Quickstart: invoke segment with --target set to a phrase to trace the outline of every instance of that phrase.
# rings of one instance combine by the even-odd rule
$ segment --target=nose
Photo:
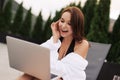
[[[66,23],[63,23],[62,28],[65,28],[66,27]]]

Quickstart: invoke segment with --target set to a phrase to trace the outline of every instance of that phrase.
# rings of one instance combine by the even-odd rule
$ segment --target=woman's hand
[[[18,80],[42,80],[40,79],[39,79],[27,74],[24,74],[17,79]]]
[[[52,23],[51,26],[53,37],[53,42],[56,43],[60,37],[59,26],[58,27],[59,21],[60,20],[57,21]]]
[[[56,80],[64,80],[60,78],[58,79]]]

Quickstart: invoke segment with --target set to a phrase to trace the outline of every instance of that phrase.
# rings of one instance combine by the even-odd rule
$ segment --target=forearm
[[[50,39],[43,43],[40,46],[42,46],[48,48],[48,49],[52,50],[52,51],[55,50],[56,52],[58,49],[60,47],[61,43],[59,39],[58,40],[55,39],[54,41],[53,35]],[[55,42],[54,42],[55,41]]]
[[[53,43],[57,43],[59,39],[60,38],[54,35],[53,36]]]

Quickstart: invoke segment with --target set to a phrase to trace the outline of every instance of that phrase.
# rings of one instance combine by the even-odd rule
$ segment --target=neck
[[[68,43],[72,41],[73,39],[73,37],[71,36],[69,37],[65,37],[64,36],[63,41]]]

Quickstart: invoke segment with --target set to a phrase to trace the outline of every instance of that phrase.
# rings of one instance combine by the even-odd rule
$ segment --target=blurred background
[[[102,43],[107,44],[111,44],[111,47],[106,58],[106,61],[110,63],[118,64],[119,66],[120,62],[120,0],[41,0],[0,0],[0,42],[6,44],[6,40],[5,39],[6,35],[10,35],[13,36],[26,40],[39,44],[49,39],[52,34],[51,32],[50,25],[53,21],[55,21],[59,19],[61,14],[60,14],[63,9],[64,8],[68,6],[76,6],[82,10],[84,14],[85,18],[85,35],[88,40],[94,42]],[[0,52],[1,54],[1,50]]]
[[[120,1],[118,0],[54,0],[50,1],[46,0],[43,1],[39,0],[1,0],[0,17],[0,40],[1,42],[5,42],[5,39],[4,39],[6,35],[11,35],[25,39],[39,44],[45,41],[50,38],[51,34],[51,31],[50,26],[51,22],[55,21],[59,19],[61,10],[67,6],[76,6],[82,10],[84,14],[85,18],[85,35],[89,41],[92,41],[102,43],[108,43],[112,44],[111,48],[107,57],[107,60],[111,62],[120,63],[120,46],[119,48],[120,42],[120,20],[119,22],[120,16]]]

